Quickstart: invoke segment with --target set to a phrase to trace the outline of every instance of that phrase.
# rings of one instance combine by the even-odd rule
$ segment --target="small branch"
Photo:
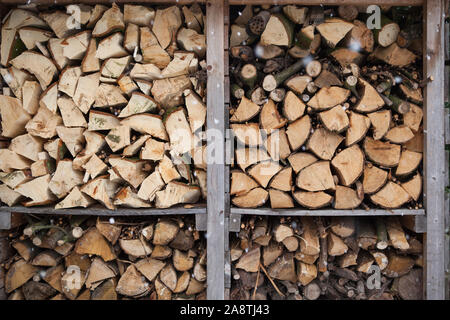
[[[260,275],[260,268],[261,264],[260,265],[259,263],[258,270],[255,286],[252,296],[252,300],[255,300],[256,293],[258,286],[259,279]]]

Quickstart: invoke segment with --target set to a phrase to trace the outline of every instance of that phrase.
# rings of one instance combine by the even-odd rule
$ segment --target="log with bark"
[[[417,209],[422,207],[422,171],[423,151],[418,144],[423,138],[423,85],[420,62],[417,58],[418,52],[405,41],[408,25],[396,18],[393,10],[383,10],[380,30],[369,30],[364,22],[367,17],[357,6],[345,5],[334,7],[304,7],[293,5],[283,5],[272,9],[268,6],[246,6],[244,20],[242,12],[231,9],[232,24],[230,46],[230,127],[235,137],[235,156],[231,165],[232,205],[246,208],[268,206],[274,209],[300,207],[311,209],[331,207],[335,209],[399,208]],[[407,20],[420,22],[420,15],[411,10]],[[404,39],[398,40],[400,33]]]
[[[204,8],[197,4],[185,6],[149,6],[113,3],[109,5],[81,5],[80,27],[70,28],[74,22],[61,5],[13,7],[2,22],[1,54],[0,115],[1,121],[0,176],[26,174],[27,180],[0,184],[0,200],[2,204],[31,206],[51,205],[59,209],[90,206],[98,203],[112,209],[119,207],[141,208],[181,206],[204,201],[207,194],[205,178],[206,172],[204,131],[206,122],[206,62],[205,58],[206,46]],[[238,120],[246,115],[237,113]]]
[[[240,232],[231,235],[230,243],[233,278],[230,299],[274,300],[284,299],[327,300],[350,300],[409,299],[422,299],[422,266],[421,261],[423,236],[410,232],[398,218],[363,218],[341,217],[326,218],[294,217],[279,217],[247,216],[241,222]],[[376,226],[377,230],[370,231],[364,226]],[[374,241],[369,241],[371,235]],[[378,273],[380,277],[374,280]]]
[[[195,220],[189,217],[117,219],[111,218],[103,219],[92,217],[70,217],[26,216],[28,223],[0,235],[0,299],[43,300],[114,300],[137,299],[141,300],[174,299],[202,300],[206,298],[206,240],[195,228]],[[164,251],[169,253],[162,255]]]

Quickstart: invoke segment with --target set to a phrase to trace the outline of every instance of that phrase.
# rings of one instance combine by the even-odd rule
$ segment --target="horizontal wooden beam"
[[[345,4],[364,5],[385,5],[408,6],[420,6],[424,4],[426,0],[326,0],[328,1],[320,0],[275,0],[229,0],[229,5],[243,5],[252,4],[256,5],[265,4],[272,4],[283,5],[288,4],[311,5],[341,5]]]
[[[286,216],[393,216],[416,215],[425,215],[425,209],[412,210],[406,209],[384,210],[380,209],[360,210],[312,210],[290,209],[281,209],[261,208],[253,209],[235,208],[231,208],[231,214],[254,215],[263,215]]]
[[[38,214],[61,215],[81,215],[104,216],[142,216],[165,215],[206,214],[206,205],[197,206],[193,208],[176,207],[164,209],[157,208],[143,209],[136,209],[126,208],[115,210],[109,210],[99,205],[87,208],[61,209],[55,209],[52,207],[12,207],[0,206],[0,212],[12,212]]]
[[[33,1],[25,0],[2,0],[1,3],[4,4],[15,5],[28,4],[26,3],[34,4],[32,3],[41,4],[50,4],[61,5],[82,3],[89,4],[98,4],[102,3],[106,4],[110,4],[113,2],[120,4],[123,3],[142,3],[150,5],[153,4],[178,4],[180,5],[196,3],[205,3],[207,0],[113,0],[115,1],[107,0],[75,0],[77,1],[69,0],[31,0]]]

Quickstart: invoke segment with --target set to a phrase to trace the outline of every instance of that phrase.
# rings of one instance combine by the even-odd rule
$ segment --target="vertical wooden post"
[[[445,295],[444,246],[444,174],[445,155],[444,132],[444,33],[443,0],[427,0],[424,9],[425,20],[424,39],[424,78],[433,77],[426,87],[425,94],[425,107],[424,122],[425,144],[424,171],[425,178],[424,193],[424,199],[427,216],[427,227],[425,251],[425,267],[424,282],[425,298],[431,300],[444,299]]]
[[[208,190],[207,199],[207,212],[208,216],[207,227],[207,277],[208,281],[207,296],[209,300],[224,300],[225,248],[225,207],[224,168],[225,164],[224,147],[225,118],[224,107],[224,46],[223,42],[224,36],[224,7],[223,0],[209,0],[206,7],[207,21],[206,25],[207,39],[207,68],[208,72],[207,91],[207,103],[208,107],[207,122],[208,155],[207,186]]]

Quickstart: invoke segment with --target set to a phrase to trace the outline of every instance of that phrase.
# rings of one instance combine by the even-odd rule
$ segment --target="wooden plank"
[[[196,224],[196,229],[199,231],[207,231],[207,215],[202,213],[203,214],[195,214]]]
[[[176,207],[164,209],[155,208],[147,209],[141,209],[123,208],[116,210],[111,210],[96,204],[95,206],[87,208],[59,209],[55,209],[52,207],[45,206],[41,207],[12,207],[0,206],[0,212],[15,212],[37,214],[62,215],[81,215],[104,216],[142,216],[165,215],[203,214],[206,215],[206,208],[203,204],[193,208]]]
[[[444,88],[444,102],[448,103],[450,100],[449,96],[450,94],[450,65],[446,65],[445,67]]]
[[[224,74],[226,78],[229,76],[229,51],[227,50],[225,50],[224,57],[224,63],[225,67],[224,72],[225,72]]]
[[[217,0],[212,0],[207,3],[207,20],[206,24],[207,36],[207,63],[208,77],[207,86],[208,90],[207,99],[208,110],[207,117],[208,159],[207,182],[208,187],[207,204],[208,221],[207,244],[207,275],[208,281],[207,298],[211,300],[224,300],[224,279],[225,255],[224,251],[225,243],[225,214],[224,183],[225,179],[224,172],[224,134],[225,130],[224,121],[224,48],[223,43],[224,23],[224,2]]]
[[[224,184],[225,182],[224,190],[225,210],[226,218],[224,227],[225,231],[225,242],[224,251],[225,261],[224,274],[225,278],[224,289],[224,299],[228,301],[231,284],[231,260],[229,243],[230,221],[231,218],[230,213],[230,198],[229,194],[230,182],[228,161],[229,153],[229,140],[224,130],[224,135],[226,141],[225,150],[224,177]],[[224,129],[229,127],[229,113],[230,91],[229,64],[229,50],[228,52],[229,44],[229,5],[228,0],[224,0],[224,73],[225,77],[224,114]]]
[[[425,264],[424,287],[426,299],[432,300],[445,299],[445,282],[444,259],[444,195],[444,168],[443,164],[445,160],[444,147],[444,71],[444,31],[443,0],[427,0],[424,9],[425,13],[424,66],[424,78],[432,77],[432,81],[426,86],[425,95],[424,131],[425,135],[424,151],[427,156],[424,157],[424,203],[427,214],[427,230],[424,255]]]
[[[450,270],[450,236],[448,232],[450,228],[450,193],[446,191],[445,196],[445,231],[446,229],[444,250],[445,254],[445,270]],[[446,149],[446,173],[445,175],[447,188],[450,188],[450,175],[449,171],[450,159],[450,151]],[[450,296],[450,279],[447,279],[445,293],[446,291],[446,300],[450,299],[449,294]]]
[[[2,3],[10,5],[25,4],[29,3],[50,4],[55,4],[62,5],[78,3],[94,4],[98,4],[102,3],[111,4],[112,0],[79,0],[75,1],[71,0],[36,0],[32,1],[28,0],[2,0]],[[177,5],[191,4],[196,2],[199,3],[205,3],[207,0],[114,0],[117,4],[126,3],[130,3],[163,4],[179,4]]]
[[[230,216],[229,227],[229,231],[232,232],[238,232],[240,231],[241,223],[241,214],[239,214],[231,213]]]
[[[231,257],[228,250],[225,258],[225,287],[226,289],[231,288]],[[223,299],[228,299],[228,297],[226,298]]]
[[[20,213],[13,213],[5,211],[0,211],[0,230],[8,230],[16,228],[26,223],[27,222],[24,216],[24,214]]]
[[[306,5],[340,5],[344,4],[367,5],[393,5],[404,6],[408,5],[415,6],[419,6],[425,3],[425,0],[361,0],[329,0],[325,1],[321,0],[275,0],[229,0],[230,5],[265,4],[273,4],[276,2],[277,5],[293,4]]]
[[[276,216],[393,216],[416,215],[425,215],[425,209],[412,210],[406,209],[384,210],[380,209],[362,210],[336,210],[332,209],[326,210],[314,210],[292,209],[282,209],[260,208],[254,208],[250,209],[242,208],[237,208],[231,207],[231,214],[261,215]]]
[[[230,79],[227,75],[224,79],[224,101],[225,105],[229,104],[230,102]],[[228,118],[229,116],[229,114],[224,115]],[[225,60],[227,60],[226,58]]]

